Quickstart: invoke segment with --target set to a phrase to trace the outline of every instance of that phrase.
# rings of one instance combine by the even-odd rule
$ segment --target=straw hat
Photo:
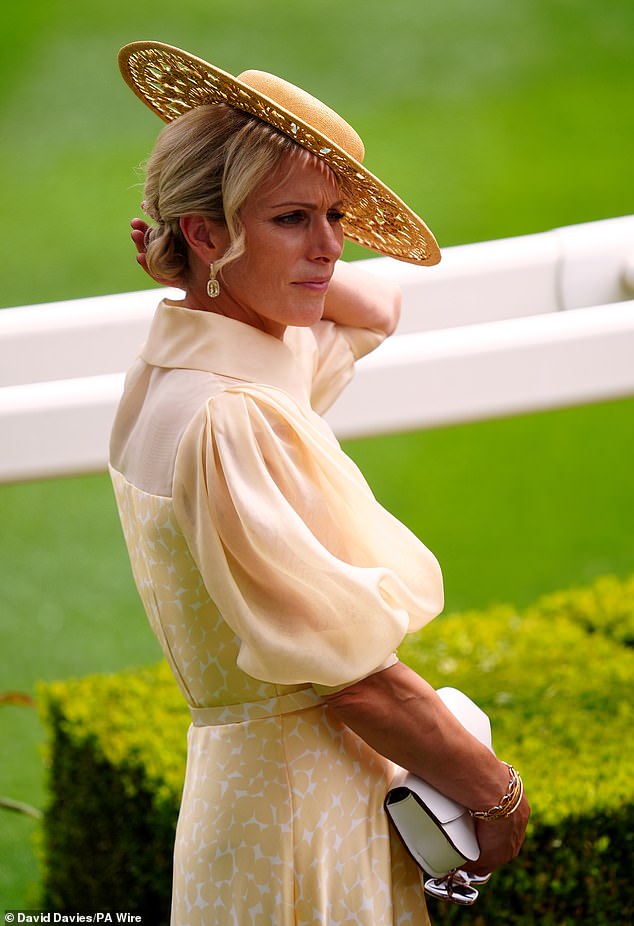
[[[209,103],[224,103],[238,108],[268,123],[326,162],[339,180],[346,215],[342,223],[345,237],[378,252],[413,264],[434,265],[441,259],[436,240],[423,221],[388,188],[362,165],[364,146],[356,132],[339,115],[317,99],[290,83],[268,73],[252,70],[244,72],[237,78],[184,51],[159,42],[143,41],[124,45],[119,54],[119,65],[124,79],[139,98],[163,120],[168,123],[190,109]]]

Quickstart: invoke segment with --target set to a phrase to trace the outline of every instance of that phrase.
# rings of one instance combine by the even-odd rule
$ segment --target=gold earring
[[[212,299],[220,295],[220,285],[216,277],[216,273],[214,263],[210,262],[210,275],[207,284],[207,295]]]

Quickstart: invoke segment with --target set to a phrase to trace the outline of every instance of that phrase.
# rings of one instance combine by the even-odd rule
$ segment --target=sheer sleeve
[[[343,453],[329,429],[318,416],[303,413],[287,394],[273,388],[240,384],[209,400],[201,413],[192,421],[181,442],[175,466],[174,499],[176,513],[211,598],[240,640],[239,666],[250,675],[277,684],[311,683],[329,688],[348,684],[374,671],[388,660],[407,632],[420,628],[442,609],[442,581],[439,565],[431,552],[404,526],[379,505],[354,463]]]

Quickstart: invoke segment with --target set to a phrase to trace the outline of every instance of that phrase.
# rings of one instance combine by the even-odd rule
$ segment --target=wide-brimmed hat
[[[364,146],[356,131],[335,112],[317,99],[289,82],[262,71],[245,71],[236,78],[199,58],[177,48],[159,42],[143,41],[124,45],[119,54],[119,66],[126,82],[140,99],[165,122],[169,122],[191,109],[210,103],[223,103],[240,109],[266,122],[327,163],[338,178],[345,210],[342,226],[347,238],[382,254],[415,264],[434,265],[441,259],[438,244],[424,222],[393,192],[363,166]]]

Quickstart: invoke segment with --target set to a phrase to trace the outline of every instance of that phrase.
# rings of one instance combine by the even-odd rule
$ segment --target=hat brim
[[[440,252],[436,239],[423,221],[391,190],[363,166],[330,139],[273,100],[227,73],[199,58],[172,46],[157,42],[142,41],[125,45],[119,53],[119,65],[123,78],[138,97],[165,122],[169,122],[193,108],[210,103],[223,103],[240,109],[266,122],[327,163],[338,178],[344,203],[345,217],[342,222],[345,237],[381,254],[414,264],[433,265],[440,261]]]

